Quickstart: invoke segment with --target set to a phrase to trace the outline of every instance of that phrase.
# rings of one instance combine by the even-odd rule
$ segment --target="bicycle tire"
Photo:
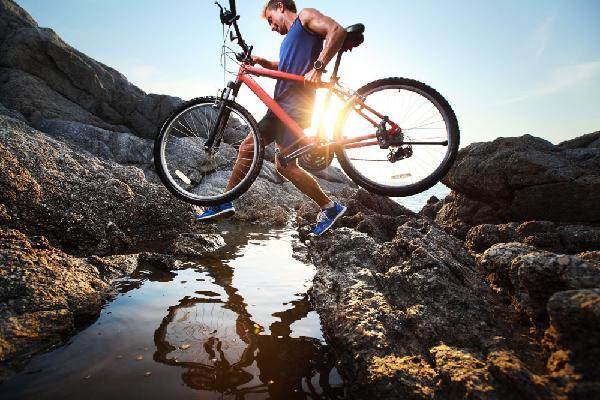
[[[230,190],[222,193],[215,192],[214,186],[210,186],[211,192],[201,193],[204,188],[198,188],[210,174],[221,173],[227,174],[226,168],[231,165],[231,159],[236,158],[239,151],[239,144],[243,139],[239,140],[237,149],[235,143],[229,144],[226,136],[220,150],[226,147],[230,156],[227,161],[223,156],[223,161],[213,170],[207,169],[207,173],[201,177],[196,186],[192,185],[190,176],[195,174],[180,171],[171,166],[172,160],[167,160],[166,152],[170,134],[175,140],[195,140],[194,146],[185,143],[174,146],[187,152],[197,151],[193,162],[207,164],[203,157],[215,157],[219,154],[207,156],[203,149],[204,143],[208,137],[211,125],[209,118],[216,118],[216,112],[212,113],[209,109],[222,100],[215,97],[199,97],[191,100],[183,104],[174,111],[164,121],[155,139],[154,148],[154,162],[157,174],[165,187],[177,198],[188,203],[199,206],[213,206],[234,200],[247,191],[258,175],[261,169],[264,155],[264,148],[257,122],[247,110],[236,102],[227,100],[225,105],[231,113],[237,115],[237,119],[241,120],[253,138],[252,162],[246,174],[236,186]],[[182,120],[187,121],[188,127],[180,130],[175,134],[171,135],[175,123]],[[190,187],[189,191],[177,182],[184,180],[184,184]],[[199,124],[198,116],[206,118]],[[231,148],[235,149],[235,157]],[[204,183],[207,188],[210,183]]]
[[[373,193],[391,197],[403,197],[417,194],[430,188],[440,181],[452,166],[458,152],[460,136],[457,118],[449,103],[436,90],[421,82],[405,78],[393,77],[374,81],[367,84],[357,90],[357,94],[365,98],[368,105],[369,95],[388,88],[392,88],[411,91],[420,95],[429,100],[442,117],[446,125],[447,149],[443,158],[432,172],[426,176],[413,183],[401,186],[386,185],[368,178],[354,165],[344,146],[336,148],[336,154],[341,167],[351,180],[363,188]],[[347,104],[343,111],[340,124],[334,134],[335,140],[340,140],[344,138],[344,130],[349,116],[353,110],[352,104]],[[375,146],[381,152],[387,151]]]

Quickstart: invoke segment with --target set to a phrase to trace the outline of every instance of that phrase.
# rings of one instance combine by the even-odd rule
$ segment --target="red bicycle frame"
[[[236,83],[235,85],[238,89],[242,83],[246,84],[250,89],[281,121],[295,136],[297,139],[296,143],[310,144],[302,129],[283,109],[250,75],[293,81],[304,84],[305,82],[304,76],[263,68],[255,67],[243,62],[236,77]],[[350,100],[355,100],[360,109],[356,112],[363,117],[372,125],[376,128],[380,128],[380,123],[378,123],[361,111],[365,109],[378,118],[383,119],[385,117],[364,103],[359,97],[344,90],[336,86],[337,78],[333,78],[331,83],[322,82],[317,85],[317,88],[326,88],[333,92],[345,102],[347,107],[351,104]],[[336,145],[342,145],[348,148],[354,148],[375,145],[379,145],[376,134],[367,134],[365,135],[332,143]],[[400,126],[389,120],[387,121],[391,126],[389,130],[386,129],[388,136],[392,137],[401,132]],[[289,148],[281,150],[284,155]]]

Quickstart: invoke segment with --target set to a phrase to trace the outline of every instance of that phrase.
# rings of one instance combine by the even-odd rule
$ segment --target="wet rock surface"
[[[103,260],[104,268],[98,268],[92,263],[80,258],[75,258],[51,246],[45,238],[40,236],[29,238],[17,230],[0,228],[0,316],[0,381],[7,378],[17,369],[23,366],[31,355],[60,343],[80,326],[98,315],[101,306],[107,298],[107,288],[114,273],[106,273],[109,269],[118,271],[117,275],[131,273],[135,268],[135,256],[130,256]]]

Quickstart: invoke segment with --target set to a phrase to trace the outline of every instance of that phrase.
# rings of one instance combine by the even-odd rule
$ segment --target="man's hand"
[[[268,69],[275,70],[279,69],[278,68],[278,62],[276,61],[269,61],[262,57],[254,55],[252,55],[251,58],[251,65],[253,65],[257,64]]]
[[[317,85],[321,83],[322,81],[321,82],[322,71],[318,71],[314,69],[312,69],[304,76],[305,80],[305,84],[312,84]]]

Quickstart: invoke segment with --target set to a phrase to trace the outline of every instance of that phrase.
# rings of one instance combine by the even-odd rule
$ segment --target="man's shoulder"
[[[303,24],[303,25],[311,19],[316,17],[322,15],[317,9],[313,8],[305,8],[301,10],[300,10],[298,14],[297,15],[300,20]]]

